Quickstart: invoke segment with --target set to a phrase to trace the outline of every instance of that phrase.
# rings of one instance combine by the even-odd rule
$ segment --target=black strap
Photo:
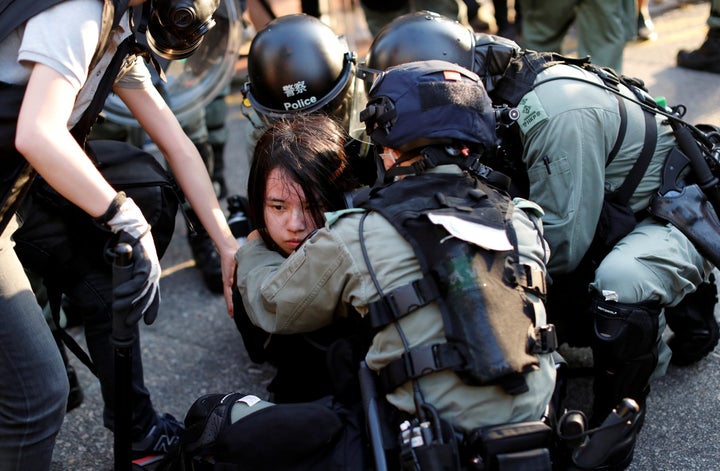
[[[620,120],[620,125],[617,137],[614,145],[606,160],[606,167],[609,166],[616,156],[622,146],[625,136],[627,128],[627,112],[624,98],[623,98],[617,94],[613,93],[617,100],[618,104]]]
[[[466,363],[465,359],[462,354],[452,343],[441,343],[413,348],[406,352],[399,358],[392,361],[379,371],[379,384],[385,394],[390,393],[403,384],[410,380],[446,369],[461,369]],[[535,342],[531,348],[532,354],[546,354],[556,351],[559,345],[555,327],[552,323],[535,328]]]
[[[430,276],[426,276],[421,279],[413,281],[385,294],[381,299],[370,304],[369,309],[368,318],[371,329],[376,330],[396,321],[405,316],[437,299],[439,296],[438,288],[434,280]]]
[[[53,331],[54,336],[60,339],[87,368],[98,378],[98,373],[97,368],[89,356],[77,342],[60,325],[60,310],[62,294],[60,290],[52,284],[46,284],[47,295],[53,321],[55,325]]]
[[[546,277],[544,272],[532,265],[517,263],[515,264],[509,264],[509,269],[511,270],[515,283],[526,291],[534,294],[542,299],[544,299],[547,293]]]
[[[106,70],[97,88],[95,95],[81,117],[71,131],[72,134],[78,143],[84,148],[85,141],[91,129],[104,106],[106,100],[111,91],[118,74],[125,62],[127,56],[134,46],[135,42],[134,36],[130,35],[119,45],[117,50]]]
[[[401,357],[392,361],[378,372],[381,390],[386,394],[391,392],[404,383],[435,372],[450,368],[461,369],[466,363],[462,355],[451,343],[440,343],[410,349],[403,353]]]
[[[620,187],[608,198],[619,204],[627,204],[647,169],[654,153],[657,141],[657,126],[654,114],[648,111],[644,111],[645,125],[645,134],[643,147],[637,160]]]

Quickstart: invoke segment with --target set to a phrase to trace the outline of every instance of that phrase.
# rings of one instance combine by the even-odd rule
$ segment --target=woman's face
[[[309,233],[316,229],[311,213],[308,207],[303,190],[297,183],[290,179],[283,170],[276,168],[269,173],[266,188],[266,197],[264,203],[264,218],[269,235],[287,256],[296,249]]]

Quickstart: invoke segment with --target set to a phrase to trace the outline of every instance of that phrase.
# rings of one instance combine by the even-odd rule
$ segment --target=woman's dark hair
[[[264,207],[268,176],[272,170],[278,168],[292,181],[296,182],[303,191],[315,225],[321,227],[324,223],[324,212],[338,210],[345,207],[344,193],[358,186],[350,175],[348,162],[345,154],[344,147],[347,136],[342,127],[331,117],[322,113],[298,114],[277,120],[265,131],[256,144],[248,180],[248,197],[250,217],[254,227],[258,229],[268,247],[278,248],[269,236],[264,218]]]

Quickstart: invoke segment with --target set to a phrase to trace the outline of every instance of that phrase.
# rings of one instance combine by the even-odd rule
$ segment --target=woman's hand
[[[236,281],[236,274],[237,264],[234,257],[236,251],[230,250],[226,251],[219,251],[221,261],[221,265],[223,284],[223,292],[226,303],[228,315],[232,318],[234,317],[234,310],[232,298],[232,291]]]

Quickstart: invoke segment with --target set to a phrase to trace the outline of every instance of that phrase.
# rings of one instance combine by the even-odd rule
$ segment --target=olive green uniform
[[[523,46],[528,49],[545,52],[563,52],[562,45],[570,26],[574,24],[577,32],[577,57],[591,56],[592,62],[598,65],[611,67],[618,72],[622,71],[623,52],[626,43],[635,37],[637,25],[634,0],[520,0],[522,9],[522,26]]]
[[[616,97],[609,91],[571,79],[542,82],[556,77],[573,77],[603,83],[596,75],[573,66],[556,64],[536,76],[534,89],[523,97],[518,106],[521,135],[524,145],[523,158],[530,180],[530,199],[544,207],[545,237],[553,251],[547,268],[551,275],[570,273],[577,267],[592,241],[606,191],[614,191],[621,184],[641,152],[645,130],[643,112],[638,105],[626,101],[627,115],[627,131],[618,155],[606,169],[605,162],[617,138],[620,125],[619,105]],[[687,238],[676,228],[652,218],[646,218],[613,248],[597,269],[591,286],[607,300],[630,304],[652,302],[664,306],[674,306],[701,283],[711,268]],[[658,132],[656,148],[649,166],[630,201],[634,212],[647,208],[651,197],[659,188],[664,161],[669,151],[676,145],[670,126],[663,123],[663,116],[655,116]],[[670,350],[658,336],[659,360],[655,375],[663,374],[670,358]],[[620,87],[626,95],[633,96],[629,90]]]
[[[359,237],[359,223],[364,210],[352,209],[328,214],[328,223],[287,258],[265,247],[261,239],[256,239],[241,247],[236,256],[238,285],[248,313],[253,322],[268,332],[292,333],[313,331],[329,324],[339,316],[345,316],[350,306],[364,316],[368,311],[368,305],[380,299],[363,258]],[[419,381],[426,401],[435,406],[443,417],[461,430],[468,430],[479,426],[540,419],[554,389],[555,372],[551,354],[538,355],[540,368],[525,375],[530,391],[516,395],[509,395],[499,386],[468,386],[450,369],[422,377]],[[365,241],[372,265],[381,286],[387,292],[423,276],[412,248],[385,218],[374,212],[366,217],[364,232]],[[544,263],[549,253],[540,233],[541,227],[539,206],[520,199],[512,213],[512,221],[519,240],[520,262],[544,270]],[[436,304],[432,302],[403,318],[399,323],[411,347],[444,342],[442,316]],[[377,371],[404,353],[402,342],[394,325],[389,325],[377,333],[366,356],[367,366]],[[414,405],[411,386],[409,382],[387,395],[388,400],[399,409],[413,413]],[[527,293],[534,307],[536,325],[546,324],[544,306],[534,295]],[[450,166],[451,171],[460,171],[454,166]]]

